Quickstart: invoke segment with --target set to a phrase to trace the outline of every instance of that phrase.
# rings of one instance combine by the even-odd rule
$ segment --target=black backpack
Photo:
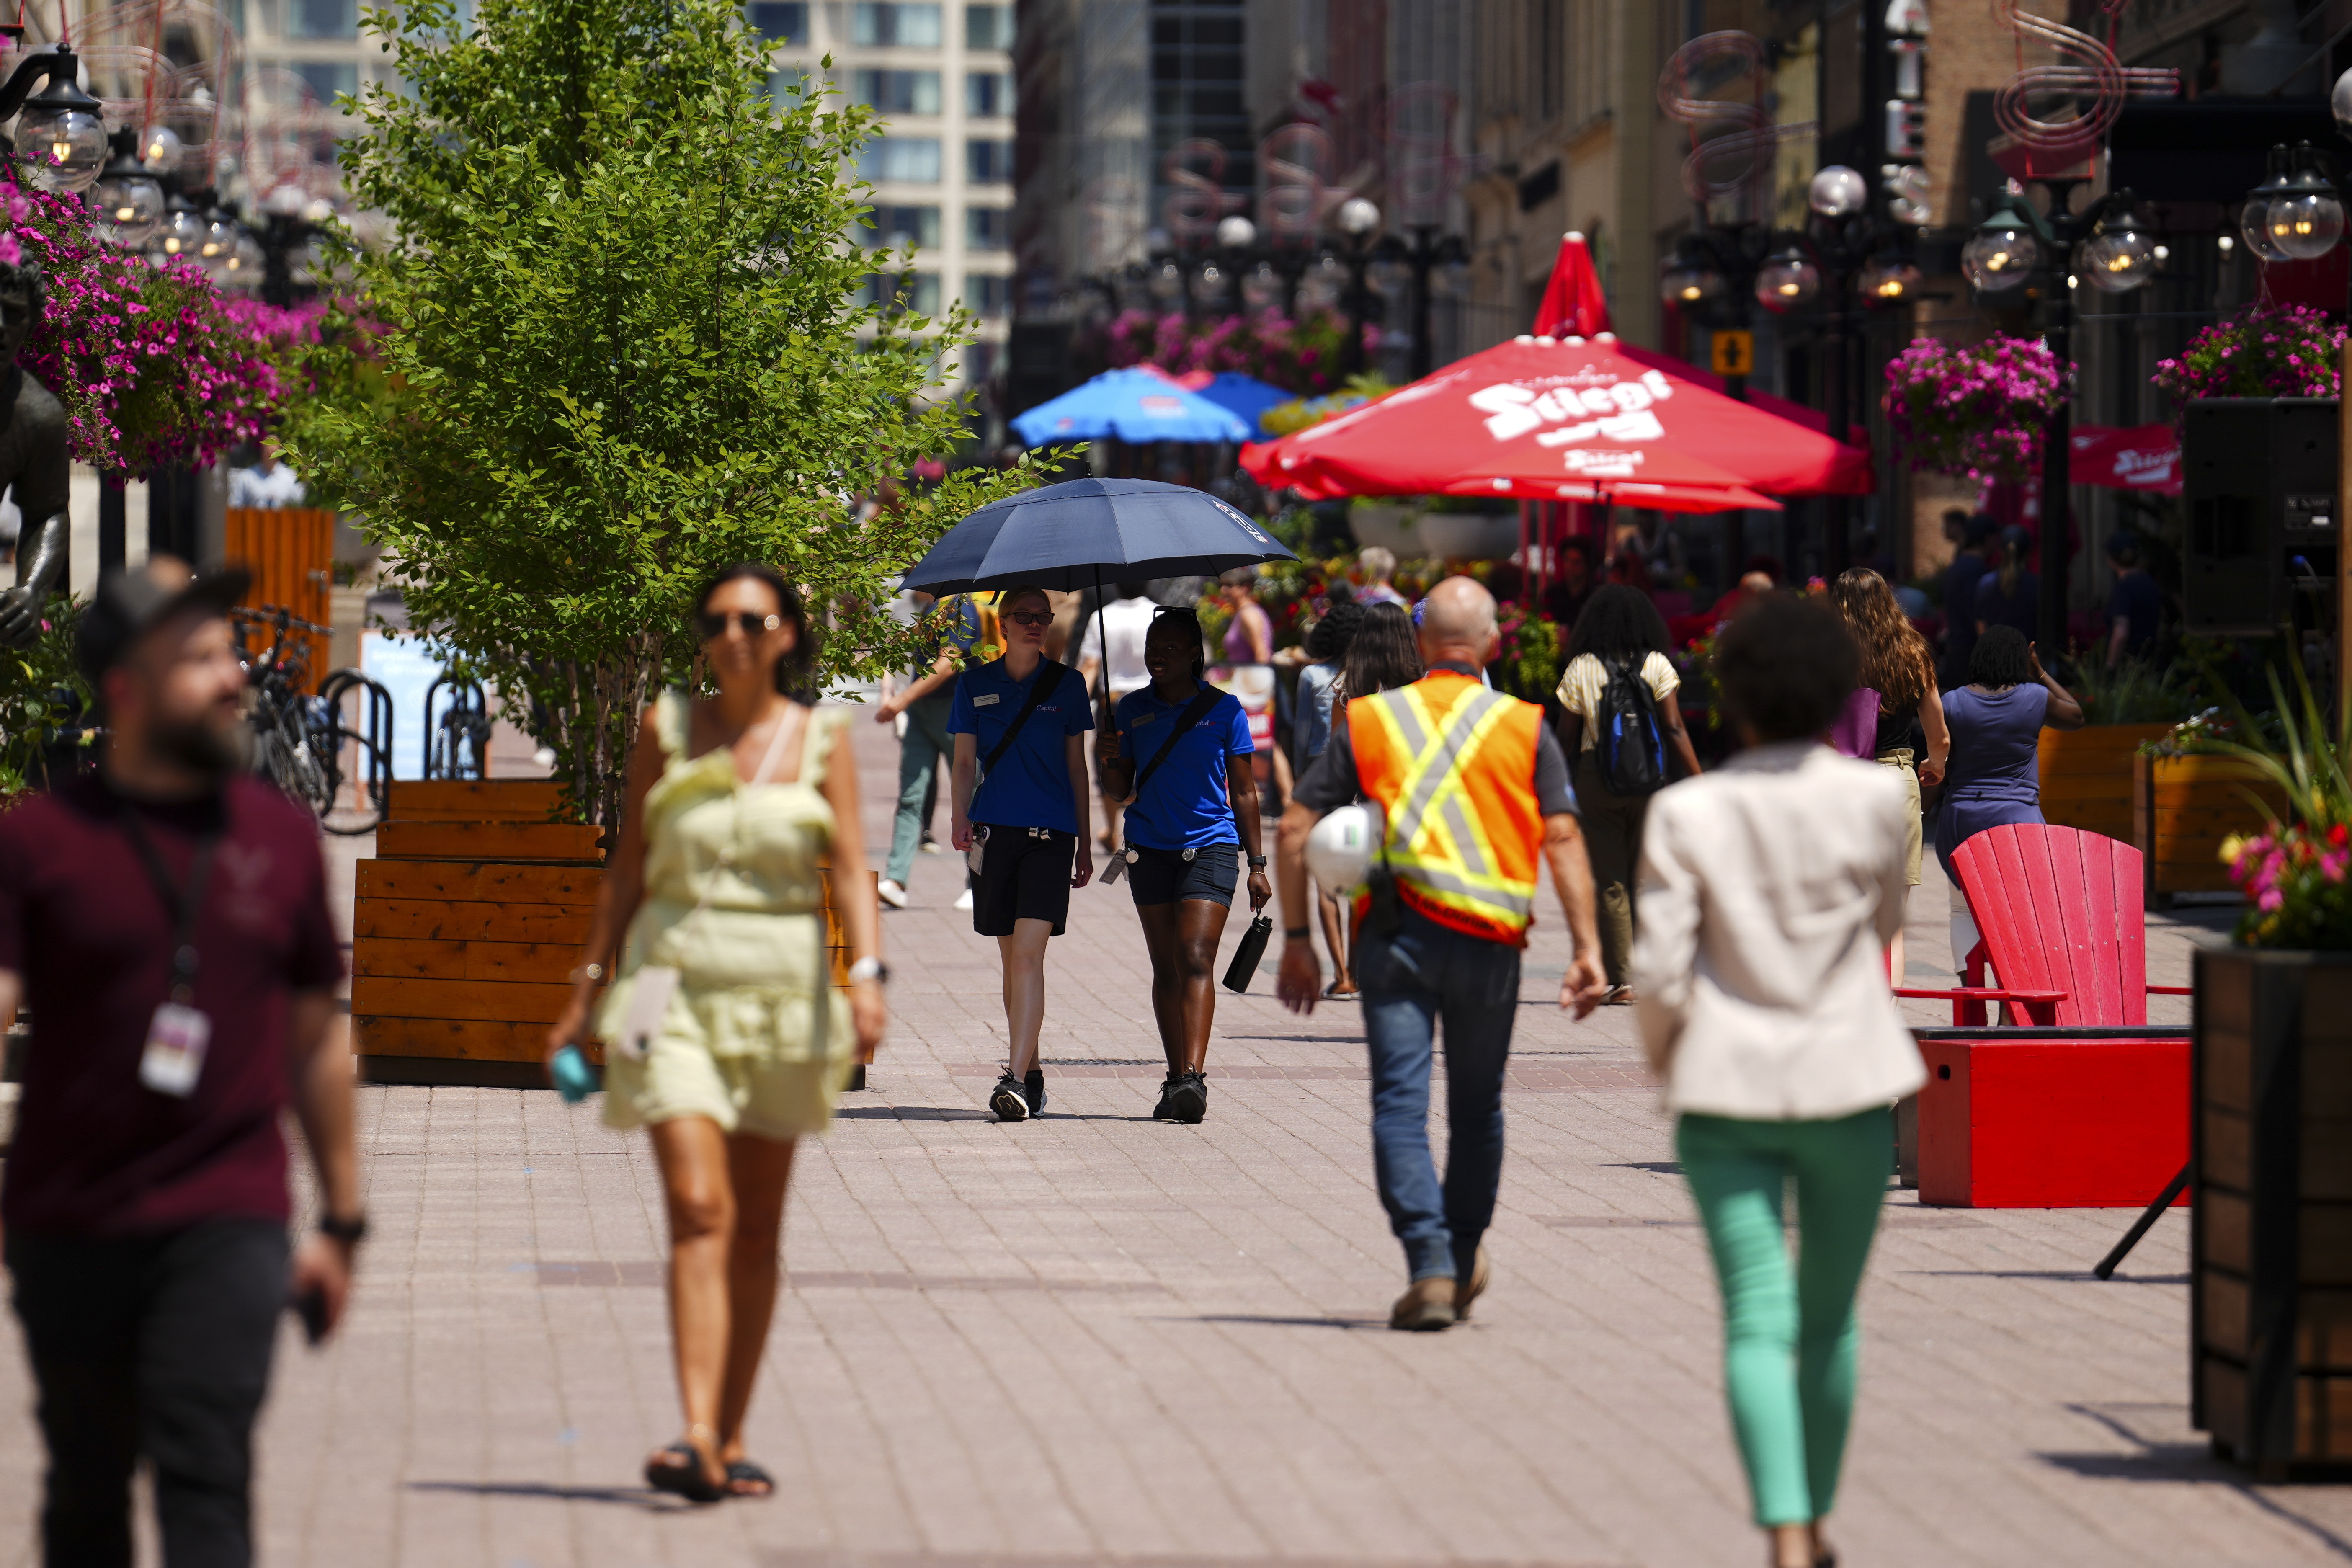
[[[1601,658],[1605,680],[1593,721],[1599,769],[1609,791],[1621,795],[1646,795],[1661,789],[1668,783],[1663,734],[1653,693],[1639,673],[1647,655],[1641,655],[1629,663],[1620,658]]]

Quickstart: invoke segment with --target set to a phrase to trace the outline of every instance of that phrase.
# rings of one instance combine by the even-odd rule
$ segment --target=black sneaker
[[[1034,1068],[1026,1074],[1024,1085],[1025,1098],[1032,1116],[1041,1115],[1048,1103],[1042,1069]]]
[[[1000,1078],[991,1097],[990,1107],[1000,1121],[1023,1121],[1030,1116],[1030,1107],[1023,1093],[1023,1085],[1007,1072]]]
[[[1172,1104],[1172,1100],[1181,1075],[1171,1072],[1163,1081],[1159,1099],[1152,1114],[1154,1120],[1174,1120],[1176,1115]]]
[[[1175,1079],[1168,1089],[1164,1100],[1169,1117],[1183,1124],[1197,1124],[1204,1119],[1207,1108],[1208,1089],[1203,1073],[1190,1070]]]

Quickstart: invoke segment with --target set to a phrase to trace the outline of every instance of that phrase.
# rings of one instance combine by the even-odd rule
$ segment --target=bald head
[[[1423,601],[1418,640],[1425,666],[1447,659],[1483,667],[1494,656],[1499,643],[1496,602],[1490,593],[1473,578],[1454,575],[1436,584]]]

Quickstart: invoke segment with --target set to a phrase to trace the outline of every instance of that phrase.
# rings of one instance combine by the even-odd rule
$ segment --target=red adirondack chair
[[[2147,985],[2142,853],[2129,844],[2076,829],[2043,825],[2008,825],[1971,836],[1952,856],[1962,892],[1982,936],[1978,947],[1960,959],[1962,987],[1948,990],[1896,988],[1898,997],[1953,1001],[1955,1027],[1985,1025],[1987,1003],[2005,1002],[2032,1026],[2081,1027],[2146,1026],[2147,994],[2190,994],[2189,988]],[[1989,960],[2000,984],[1994,988],[1982,985]]]

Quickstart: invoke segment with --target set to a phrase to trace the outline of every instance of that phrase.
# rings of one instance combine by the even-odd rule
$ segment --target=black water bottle
[[[1226,988],[1236,993],[1245,993],[1265,955],[1272,933],[1273,921],[1270,915],[1261,913],[1255,919],[1240,942],[1222,982]]]

